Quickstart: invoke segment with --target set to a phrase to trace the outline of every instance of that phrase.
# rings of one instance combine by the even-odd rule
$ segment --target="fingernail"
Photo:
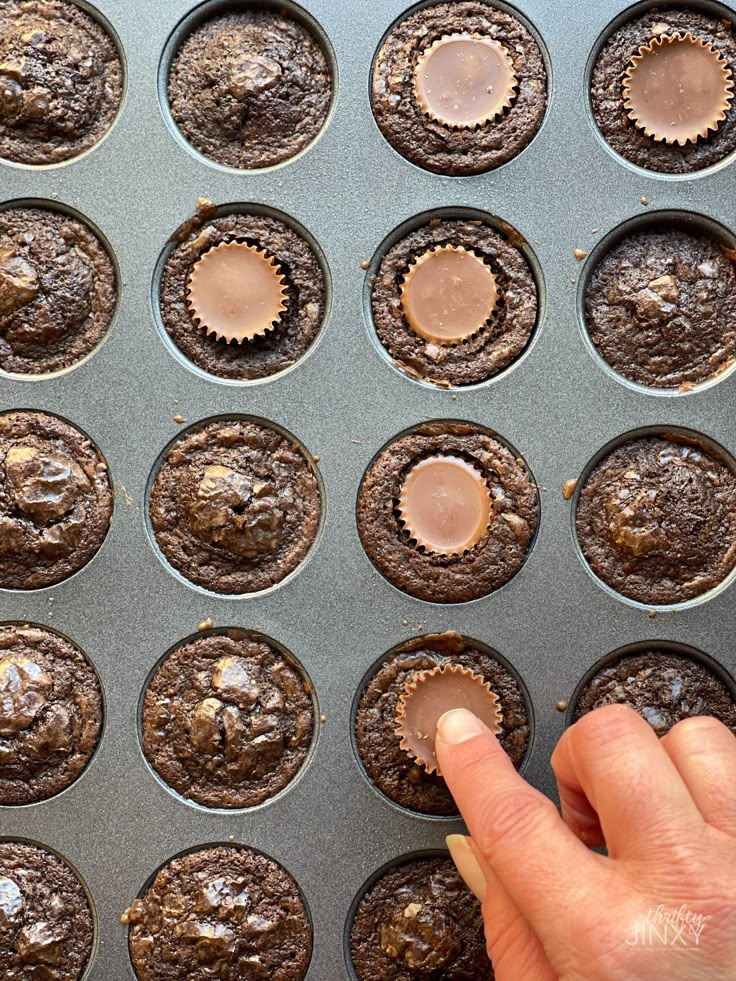
[[[467,886],[480,902],[484,901],[487,888],[486,879],[471,847],[470,838],[462,835],[451,835],[446,837],[446,843],[458,872]]]
[[[460,744],[485,732],[486,730],[482,722],[472,713],[465,709],[454,709],[447,712],[440,717],[437,727],[437,735],[446,743],[453,745]]]

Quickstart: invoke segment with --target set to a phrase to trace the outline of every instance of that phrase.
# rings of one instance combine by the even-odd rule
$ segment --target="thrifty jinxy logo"
[[[646,919],[635,924],[633,934],[625,939],[626,946],[647,949],[691,949],[700,947],[702,934],[710,916],[692,911],[685,903],[677,909],[669,909],[660,904],[647,910]]]

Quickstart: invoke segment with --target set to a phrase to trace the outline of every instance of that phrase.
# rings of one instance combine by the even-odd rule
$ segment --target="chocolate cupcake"
[[[673,226],[664,226],[628,235],[604,256],[593,272],[585,296],[587,326],[591,340],[603,358],[622,376],[644,386],[687,390],[731,365],[736,349],[736,270],[728,252],[714,239]]]
[[[275,9],[236,11],[212,18],[194,29],[182,44],[173,61],[167,86],[171,115],[186,139],[201,153],[217,163],[235,168],[250,169],[269,167],[295,156],[312,142],[325,124],[332,100],[332,79],[326,56],[318,40],[304,24]]]
[[[91,352],[107,334],[115,311],[117,296],[117,283],[113,263],[103,243],[87,225],[64,214],[46,209],[24,207],[0,210],[0,368],[9,373],[32,374],[52,373],[74,365]]]
[[[482,428],[471,423],[440,421],[419,425],[386,445],[369,466],[359,490],[357,509],[358,531],[367,555],[386,578],[404,592],[429,602],[452,603],[476,599],[501,587],[519,571],[529,552],[538,521],[537,491],[530,474],[520,460]]]
[[[49,798],[73,784],[89,763],[99,740],[103,715],[102,693],[95,670],[81,651],[64,637],[48,629],[35,626],[8,623],[0,626],[0,805],[28,804]]]
[[[0,157],[19,163],[33,165],[55,164],[77,156],[99,141],[112,125],[120,106],[123,90],[123,67],[115,44],[103,26],[74,3],[60,0],[6,0],[0,6]]]
[[[494,376],[513,362],[526,347],[536,323],[538,303],[535,280],[523,254],[506,237],[480,221],[434,219],[393,245],[384,257],[372,281],[372,309],[377,335],[396,365],[412,377],[430,381],[439,386],[458,386],[478,383]]]
[[[664,173],[691,173],[719,162],[736,148],[736,106],[734,102],[734,74],[736,70],[736,43],[731,22],[695,9],[662,9],[658,7],[621,24],[604,43],[593,68],[590,91],[592,110],[603,137],[616,152],[637,166]]]
[[[675,433],[631,439],[615,448],[596,465],[580,490],[576,516],[577,535],[584,556],[599,579],[622,595],[647,605],[674,605],[700,596],[723,581],[736,564],[736,475],[716,453],[694,440]]]
[[[6,978],[16,981],[36,981],[58,979],[66,981],[80,981],[92,955],[95,931],[93,916],[84,887],[75,872],[61,859],[43,848],[15,841],[0,841],[0,961]]]
[[[436,173],[452,175],[476,174],[496,168],[519,154],[531,141],[542,122],[547,103],[547,75],[540,47],[530,32],[516,17],[479,0],[462,0],[452,3],[439,3],[419,9],[398,22],[384,40],[372,67],[372,103],[375,119],[385,138],[400,154],[421,167]]]
[[[148,890],[123,914],[122,923],[130,925],[129,950],[136,976],[143,981],[169,981],[173,978],[186,978],[190,981],[209,981],[213,976],[225,978],[267,978],[282,981],[301,981],[306,975],[312,952],[312,928],[299,888],[290,875],[272,859],[244,847],[209,847],[175,858],[160,868]]]
[[[267,377],[288,368],[302,358],[316,338],[325,316],[326,284],[320,261],[304,238],[282,221],[264,215],[239,213],[216,217],[214,205],[202,201],[200,214],[184,226],[162,272],[159,301],[162,321],[168,336],[185,357],[202,370],[217,377],[244,381]]]
[[[88,436],[71,424],[53,415],[35,411],[14,411],[0,415],[0,589],[37,589],[52,585],[67,578],[87,564],[100,548],[108,532],[113,508],[113,491],[106,462],[98,449]]]
[[[658,649],[655,644],[651,649],[645,649],[607,661],[587,682],[578,697],[574,709],[573,722],[594,709],[611,704],[625,704],[637,711],[652,727],[660,737],[681,720],[696,716],[709,715],[717,718],[736,733],[736,706],[732,694],[722,680],[695,655],[689,656],[666,649]]]
[[[371,885],[358,904],[350,934],[350,950],[353,970],[359,981],[413,981],[417,978],[435,979],[445,981],[467,981],[471,979],[492,978],[493,972],[486,950],[483,919],[480,904],[464,884],[450,859],[442,857],[422,857],[404,861],[392,867]]]
[[[275,585],[296,569],[308,553],[316,537],[321,513],[321,495],[314,467],[295,439],[263,423],[244,418],[233,418],[201,423],[191,428],[168,449],[153,482],[149,503],[151,525],[158,545],[168,562],[191,582],[213,592],[232,594],[253,593]]]
[[[423,814],[449,816],[457,814],[457,807],[443,778],[434,770],[430,772],[425,762],[421,763],[403,747],[398,718],[402,701],[419,676],[440,668],[463,668],[486,684],[497,698],[500,711],[498,739],[517,768],[521,765],[530,741],[530,723],[525,696],[518,680],[504,664],[488,650],[457,633],[448,632],[414,638],[390,652],[374,672],[364,688],[355,714],[355,736],[357,752],[368,777],[382,793],[399,805]],[[444,705],[446,699],[435,697],[437,705]],[[447,707],[465,707],[465,702],[458,702]]]
[[[240,808],[257,805],[279,793],[300,770],[308,754],[314,732],[314,706],[311,686],[291,659],[260,637],[235,629],[196,638],[174,649],[155,673],[146,692],[142,714],[142,738],[145,757],[165,782],[184,797],[207,807]]]

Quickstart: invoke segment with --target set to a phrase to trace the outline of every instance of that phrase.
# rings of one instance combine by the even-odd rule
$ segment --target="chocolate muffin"
[[[515,17],[480,0],[458,0],[452,3],[439,3],[419,9],[398,22],[384,40],[372,67],[372,103],[375,120],[388,142],[407,159],[432,172],[451,175],[469,175],[491,170],[512,159],[529,144],[541,124],[547,104],[547,76],[540,48],[528,29]]]
[[[215,209],[211,202],[201,202],[200,215],[184,225],[177,244],[166,261],[161,280],[159,303],[164,328],[181,353],[202,370],[221,378],[249,380],[267,377],[288,368],[302,358],[316,338],[324,319],[326,303],[326,284],[319,260],[305,239],[285,223],[264,215],[240,213],[214,217]],[[231,249],[242,249],[242,261],[249,259],[272,271],[270,285],[280,303],[259,323],[246,332],[228,318],[234,309],[243,326],[250,312],[245,294],[230,296],[230,311],[217,307],[208,310],[209,320],[202,320],[204,305],[215,306],[216,297],[223,295],[221,279],[209,296],[192,295],[192,277],[207,272],[207,265],[212,263],[213,280],[218,281],[217,267]],[[249,282],[255,272],[243,264],[238,281]]]
[[[158,871],[148,890],[123,914],[122,923],[130,924],[129,946],[133,967],[140,981],[171,981],[182,977],[193,981],[208,981],[212,978],[267,978],[271,981],[301,981],[306,975],[312,952],[312,928],[299,888],[290,875],[272,859],[244,847],[209,847],[172,859]]]
[[[681,720],[695,716],[710,715],[716,717],[736,733],[736,705],[726,685],[699,658],[654,648],[608,661],[590,680],[581,691],[574,709],[573,722],[596,708],[610,704],[626,704],[636,710],[652,727],[660,737]]]
[[[600,261],[593,273],[585,295],[587,326],[592,341],[601,355],[619,374],[641,385],[687,390],[726,368],[733,361],[736,344],[736,270],[728,252],[715,239],[686,232],[679,227],[661,227],[628,235]]]
[[[108,532],[113,508],[113,491],[106,463],[100,451],[88,436],[71,424],[53,415],[36,411],[12,411],[0,415],[0,589],[39,589],[62,581],[86,565],[100,548]]]
[[[168,82],[168,95],[171,113],[185,138],[201,153],[218,163],[235,168],[252,169],[272,166],[295,156],[314,140],[325,123],[332,100],[332,77],[323,48],[307,27],[277,9],[237,11],[218,16],[196,27],[182,44],[173,61]]]
[[[355,717],[355,734],[357,751],[367,775],[379,790],[397,804],[423,814],[450,816],[457,814],[457,807],[443,778],[436,773],[429,773],[401,748],[396,718],[400,699],[408,684],[419,673],[443,664],[459,664],[482,677],[499,699],[502,714],[499,740],[517,768],[521,765],[529,744],[530,724],[525,696],[516,677],[495,657],[458,633],[448,632],[421,636],[404,643],[388,655],[373,673],[360,698]]]
[[[296,441],[265,424],[245,418],[231,418],[201,423],[191,428],[168,449],[154,480],[149,503],[150,518],[155,538],[165,558],[191,582],[216,593],[250,593],[269,588],[289,575],[304,560],[316,537],[321,513],[321,494],[313,466]]]
[[[736,70],[736,43],[731,22],[694,9],[655,8],[622,24],[605,42],[593,67],[590,93],[592,110],[603,137],[616,152],[637,166],[664,173],[691,173],[719,162],[736,148],[736,111],[732,84]]]
[[[15,981],[62,981],[78,981],[83,975],[92,954],[95,930],[93,917],[84,887],[76,874],[64,861],[43,848],[15,841],[0,841],[0,961],[6,978]]]
[[[121,103],[123,90],[123,69],[115,43],[102,25],[73,3],[65,0],[5,0],[0,6],[0,157],[19,163],[31,165],[55,164],[77,156],[99,141],[112,125]]]
[[[476,599],[501,587],[518,573],[529,551],[538,522],[538,498],[535,484],[525,465],[487,431],[472,423],[439,421],[419,425],[386,445],[370,465],[358,493],[357,518],[360,538],[367,555],[385,577],[402,591],[429,602],[452,603]]]
[[[632,439],[616,447],[592,470],[580,492],[576,516],[577,535],[583,554],[594,573],[614,590],[640,603],[656,605],[676,604],[697,597],[719,584],[736,565],[736,475],[713,451],[682,435],[665,434]]]
[[[28,804],[49,798],[73,784],[89,763],[99,740],[103,715],[102,694],[95,670],[81,651],[67,639],[53,631],[36,626],[9,623],[0,625],[0,805]]]
[[[99,344],[109,329],[116,308],[117,284],[113,263],[103,243],[87,225],[62,213],[40,208],[13,208],[0,211],[0,368],[9,373],[36,374],[55,372],[76,364]]]
[[[430,981],[477,981],[494,976],[487,954],[480,904],[464,884],[450,859],[442,857],[423,857],[404,861],[392,867],[368,889],[357,907],[350,935],[352,966],[359,981],[415,981],[420,978]]]
[[[164,781],[181,795],[204,806],[234,808],[251,807],[276,795],[295,777],[305,761],[314,735],[314,706],[311,687],[292,660],[258,636],[234,629],[189,640],[170,654],[156,672],[145,695],[142,716],[142,738],[145,757]]]
[[[538,302],[535,280],[524,256],[508,238],[480,221],[434,219],[396,243],[383,258],[372,282],[372,310],[377,335],[398,367],[411,376],[433,382],[439,386],[461,386],[484,381],[506,368],[525,349],[536,323]]]

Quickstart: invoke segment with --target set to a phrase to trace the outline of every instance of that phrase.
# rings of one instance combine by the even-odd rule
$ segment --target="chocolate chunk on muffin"
[[[122,922],[129,925],[129,949],[136,976],[143,981],[170,981],[174,978],[186,978],[190,981],[210,981],[211,977],[273,979],[279,981],[302,981],[308,969],[312,948],[312,927],[297,884],[287,872],[273,860],[246,847],[210,847],[172,859],[158,871],[148,891],[123,914]]]
[[[529,551],[538,521],[537,491],[528,469],[513,454],[487,431],[471,423],[440,421],[419,425],[386,445],[367,469],[359,491],[357,513],[359,535],[367,555],[386,578],[404,592],[424,600],[441,603],[461,602],[481,597],[501,587],[521,569]]]
[[[620,374],[638,384],[662,388],[689,388],[723,370],[733,361],[736,348],[736,267],[715,239],[690,233],[676,227],[662,227],[628,235],[603,258],[593,272],[585,297],[587,325],[590,337],[603,358]]]
[[[528,29],[515,17],[480,0],[461,0],[453,3],[438,3],[410,13],[390,31],[374,61],[372,76],[372,104],[376,122],[389,143],[408,160],[432,172],[451,175],[476,174],[493,169],[515,157],[529,144],[541,124],[547,104],[547,76],[540,48]]]
[[[430,773],[402,748],[396,720],[399,703],[408,686],[419,674],[444,665],[458,665],[473,672],[488,684],[499,700],[501,712],[499,740],[517,768],[521,765],[529,744],[530,726],[526,700],[519,681],[500,660],[458,633],[447,632],[414,638],[390,653],[378,667],[366,685],[356,711],[355,732],[357,750],[366,774],[379,790],[399,805],[424,814],[449,816],[457,814],[457,807],[443,778],[437,773]]]
[[[106,463],[101,453],[89,437],[71,424],[53,415],[36,411],[12,411],[0,415],[0,589],[38,589],[60,582],[86,565],[100,548],[108,532],[113,508],[113,491]]]
[[[218,16],[196,27],[182,44],[172,63],[168,84],[170,111],[185,138],[200,152],[217,163],[235,168],[252,169],[272,166],[296,155],[312,142],[325,124],[332,99],[332,78],[325,54],[318,40],[305,25],[277,10],[245,10]]]
[[[317,533],[321,511],[321,496],[314,468],[294,439],[267,425],[242,417],[203,423],[191,428],[168,450],[153,483],[149,504],[151,524],[158,544],[165,558],[190,581],[215,593],[251,593],[269,588],[293,572],[308,554]]]
[[[314,731],[314,707],[311,687],[292,660],[258,636],[234,629],[190,640],[170,654],[156,672],[145,695],[142,717],[143,754],[165,782],[184,797],[208,807],[240,808],[254,806],[276,795],[295,777],[307,757]]]
[[[654,648],[611,660],[595,674],[580,693],[574,711],[574,721],[596,708],[610,704],[625,704],[637,711],[652,727],[659,736],[665,735],[677,722],[690,717],[708,715],[716,717],[736,733],[736,704],[731,693],[721,679],[695,656],[688,656]]]
[[[19,163],[31,165],[56,164],[79,155],[101,139],[113,123],[121,102],[123,90],[123,70],[116,46],[103,26],[74,3],[63,0],[6,0],[0,7],[0,157]]]
[[[0,211],[0,368],[9,373],[32,374],[52,373],[74,365],[92,351],[106,335],[115,312],[117,285],[113,263],[103,243],[87,225],[62,213],[40,208],[12,208]]]
[[[576,517],[577,536],[583,553],[594,573],[614,590],[638,602],[653,605],[677,604],[701,595],[724,580],[736,564],[736,475],[715,452],[677,433],[631,439],[615,448],[591,472],[580,492]]]
[[[95,670],[81,651],[64,637],[46,628],[9,623],[0,625],[0,805],[28,804],[49,798],[70,786],[87,766],[97,745],[102,725],[103,707],[100,686]]]
[[[163,271],[160,290],[160,310],[164,328],[180,352],[203,371],[218,377],[239,380],[264,378],[288,368],[302,358],[316,338],[325,315],[326,287],[321,265],[309,243],[284,222],[263,215],[238,213],[215,217],[206,209],[186,227],[182,239],[169,255]],[[255,289],[264,302],[255,306],[251,300]]]
[[[736,106],[732,89],[736,70],[736,42],[731,21],[693,9],[662,9],[658,7],[626,22],[613,32],[600,51],[592,72],[590,97],[593,113],[604,138],[617,153],[638,166],[663,173],[691,173],[717,163],[736,149]]]
[[[64,861],[43,848],[15,841],[0,841],[0,961],[6,978],[16,981],[78,981],[84,974],[92,953],[94,941],[94,921],[85,890],[77,875]]]
[[[383,258],[372,283],[372,310],[377,335],[397,366],[412,377],[428,380],[439,386],[458,386],[478,383],[496,375],[514,361],[527,345],[536,323],[538,305],[536,284],[525,257],[506,237],[480,221],[433,220],[396,243]]]
[[[357,907],[350,935],[352,965],[359,981],[415,981],[419,978],[435,981],[469,981],[494,976],[487,954],[480,903],[467,888],[448,857],[424,857],[405,861],[391,868],[369,888]]]

